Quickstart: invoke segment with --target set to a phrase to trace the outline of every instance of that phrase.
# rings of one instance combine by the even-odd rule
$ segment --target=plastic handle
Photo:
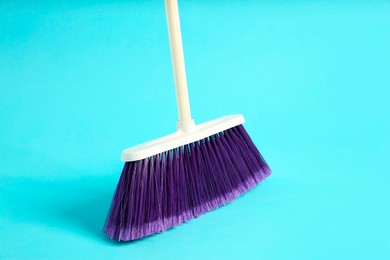
[[[194,123],[191,117],[190,107],[186,75],[182,42],[182,38],[181,33],[178,6],[177,0],[165,0],[165,5],[170,45],[171,55],[173,70],[176,93],[178,112],[179,117],[178,128],[182,128],[182,126],[188,124],[193,125]]]

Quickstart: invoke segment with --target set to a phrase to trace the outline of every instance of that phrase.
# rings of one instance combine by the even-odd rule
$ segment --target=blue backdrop
[[[177,118],[164,7],[163,1],[0,1],[0,259],[48,258],[53,259],[283,259],[390,259],[389,153],[390,135],[390,1],[234,1],[180,1],[184,46],[193,116],[198,123],[231,113],[242,113],[247,121],[245,127],[273,170],[273,175],[250,192],[228,205],[164,233],[134,242],[117,244],[105,239],[101,231],[123,164],[119,159],[121,149],[174,132]]]

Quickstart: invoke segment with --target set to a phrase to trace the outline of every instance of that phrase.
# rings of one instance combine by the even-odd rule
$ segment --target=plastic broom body
[[[104,228],[105,234],[112,239],[123,241],[134,240],[166,230],[207,212],[226,204],[252,188],[268,176],[271,171],[242,125],[244,121],[243,115],[236,115],[226,116],[197,126],[191,117],[186,78],[179,20],[177,0],[165,0],[167,18],[179,116],[177,131],[173,134],[122,151],[122,159],[125,163],[109,212]]]

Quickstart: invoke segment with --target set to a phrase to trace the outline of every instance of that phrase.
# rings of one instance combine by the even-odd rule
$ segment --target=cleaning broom
[[[233,200],[266,178],[271,172],[268,166],[243,127],[244,119],[242,115],[230,115],[201,124],[196,125],[191,117],[190,110],[180,29],[177,0],[165,0],[165,4],[169,35],[179,117],[176,133],[127,149],[122,152],[121,157],[125,164],[118,184],[115,193],[103,231],[109,238],[121,241],[134,240],[166,230],[221,206]]]

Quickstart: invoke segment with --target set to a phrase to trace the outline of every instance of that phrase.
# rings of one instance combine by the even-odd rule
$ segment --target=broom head
[[[121,241],[133,240],[161,232],[226,204],[252,188],[264,179],[272,172],[253,143],[243,126],[244,120],[243,115],[233,115],[224,117],[192,127],[190,131],[179,130],[173,134],[144,144],[127,149],[122,152],[122,159],[125,163],[119,182],[117,186],[103,231],[109,238]]]

